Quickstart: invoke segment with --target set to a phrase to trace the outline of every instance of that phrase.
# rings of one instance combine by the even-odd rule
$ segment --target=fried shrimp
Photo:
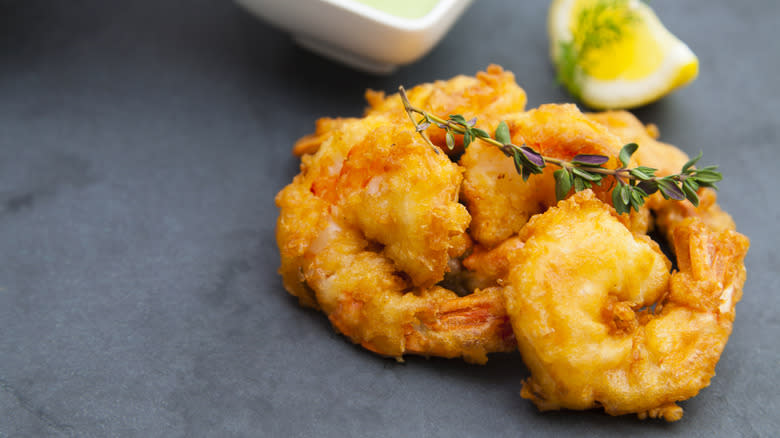
[[[315,132],[296,142],[294,153],[301,156],[301,171],[275,198],[280,211],[276,229],[284,288],[304,305],[323,311],[336,330],[370,351],[400,360],[407,354],[463,359],[484,364],[490,353],[519,350],[532,374],[520,392],[542,410],[603,408],[608,414],[679,420],[683,410],[674,403],[692,397],[708,385],[729,336],[745,278],[744,258],[749,245],[747,238],[737,233],[730,216],[719,208],[714,190],[701,187],[698,207],[654,194],[622,216],[611,206],[616,171],[585,191],[575,183],[563,201],[556,201],[555,158],[570,162],[579,154],[601,155],[608,170],[625,165],[617,159],[625,143],[640,145],[627,167],[645,166],[657,169],[657,176],[674,175],[690,159],[682,150],[657,140],[658,128],[644,125],[629,113],[618,111],[584,115],[573,105],[544,105],[525,112],[526,94],[514,81],[514,75],[492,65],[485,72],[417,86],[406,92],[411,105],[427,109],[408,113],[400,96],[367,91],[369,106],[363,118],[324,118],[317,121]],[[526,146],[551,159],[541,173],[522,180],[503,140],[496,146],[476,140],[463,150],[462,137],[455,136],[455,149],[446,147],[446,115],[466,115],[460,126],[471,127],[470,117],[479,116],[473,131],[482,140],[504,120],[512,144]],[[669,239],[677,269],[647,232],[654,228]],[[421,127],[432,143],[420,137],[408,115],[416,114],[436,123]]]
[[[472,216],[472,235],[476,241],[488,247],[493,247],[521,230],[530,217],[544,211],[556,202],[553,167],[546,168],[544,173],[524,181],[515,170],[513,161],[494,146],[481,143],[471,144],[459,163],[466,169],[461,195]],[[547,104],[527,112],[514,114],[506,118],[514,144],[530,146],[543,155],[569,160],[579,154],[596,154],[614,157],[604,166],[613,168],[617,166],[616,156],[625,143],[602,125],[588,118],[572,104]],[[648,210],[644,208],[639,212],[632,212],[630,216],[632,229],[645,232],[650,224]],[[609,192],[610,186],[606,184],[592,187],[599,197],[606,202],[611,203]]]
[[[490,352],[515,350],[516,346],[503,303],[503,297],[497,289],[487,289],[462,297],[449,290],[436,286],[410,291],[410,286],[398,273],[391,260],[370,249],[371,244],[360,236],[358,231],[331,222],[314,244],[312,260],[305,271],[306,282],[315,291],[317,300],[335,328],[365,348],[380,354],[400,358],[405,354],[417,354],[450,358],[461,356],[469,362],[485,363]]]
[[[462,178],[461,171],[447,156],[433,149],[408,130],[387,127],[376,129],[354,145],[342,143],[343,137],[335,136],[324,143],[315,155],[305,160],[301,174],[276,197],[282,212],[277,227],[277,237],[282,255],[282,273],[286,288],[307,305],[319,305],[339,331],[372,351],[399,358],[406,353],[452,357],[462,356],[469,361],[483,363],[488,352],[514,350],[515,344],[499,290],[488,289],[463,297],[437,285],[449,269],[451,258],[461,256],[472,244],[466,232],[470,219],[467,209],[458,202],[458,192]]]
[[[745,237],[733,231],[716,231],[694,218],[686,219],[673,230],[673,243],[680,272],[669,273],[670,263],[648,237],[632,233],[626,226],[626,221],[588,191],[578,193],[542,214],[532,218],[519,236],[525,245],[516,254],[504,291],[511,320],[521,353],[533,375],[524,383],[521,395],[531,400],[542,410],[603,408],[610,415],[637,413],[640,418],[653,417],[674,421],[681,418],[683,410],[674,403],[691,397],[708,385],[732,328],[735,304],[740,299],[745,276],[743,260],[749,244]]]

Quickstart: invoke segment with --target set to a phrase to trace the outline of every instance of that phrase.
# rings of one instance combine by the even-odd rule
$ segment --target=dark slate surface
[[[636,113],[645,121],[659,124],[664,139],[723,167],[721,202],[753,242],[747,261],[749,276],[734,330],[711,386],[683,405],[687,413],[679,423],[640,422],[631,417],[613,418],[597,412],[540,413],[517,393],[527,372],[518,354],[493,357],[485,368],[452,361],[411,358],[404,365],[369,354],[334,333],[322,315],[299,307],[284,291],[276,272],[278,257],[273,232],[277,213],[272,197],[298,170],[289,148],[296,138],[311,131],[316,117],[360,115],[364,88],[388,89],[475,71],[494,61],[515,72],[528,93],[530,106],[569,98],[555,86],[547,55],[544,2],[480,1],[429,56],[389,77],[365,76],[298,49],[287,36],[250,17],[228,0],[111,2],[97,1],[0,0],[0,437],[77,436],[557,436],[569,434],[600,436],[773,436],[780,428],[778,281],[778,117],[780,106],[776,36],[780,8],[774,0],[743,2],[653,0],[658,15],[701,57],[701,75],[693,85]]]

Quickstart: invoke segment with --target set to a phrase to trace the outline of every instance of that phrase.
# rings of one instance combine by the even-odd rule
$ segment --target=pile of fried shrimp
[[[276,229],[284,287],[303,304],[323,311],[337,331],[374,353],[399,359],[408,354],[457,358],[483,365],[489,353],[519,351],[532,376],[524,381],[521,394],[542,410],[603,408],[610,415],[634,413],[643,418],[681,419],[682,410],[675,402],[691,398],[709,384],[731,331],[746,275],[743,261],[750,241],[735,231],[734,221],[716,204],[716,191],[700,188],[698,207],[652,194],[640,210],[618,215],[612,206],[609,181],[556,201],[552,166],[523,182],[511,159],[496,147],[476,140],[465,149],[432,148],[415,130],[398,95],[367,91],[368,107],[363,118],[324,118],[317,121],[315,132],[297,141],[293,152],[301,157],[301,172],[275,198],[280,211]],[[477,126],[492,133],[502,119],[508,124],[513,144],[528,145],[543,155],[570,160],[579,153],[612,156],[605,167],[617,168],[620,148],[631,141],[640,145],[630,165],[656,168],[659,176],[677,173],[689,157],[677,147],[657,141],[657,127],[643,124],[628,112],[583,113],[573,104],[549,104],[525,111],[526,95],[510,73],[492,64],[484,72],[416,86],[407,92],[412,104],[438,115],[460,114],[478,118]],[[434,125],[427,132],[434,145],[445,146],[445,132]],[[649,232],[673,253],[668,258]]]

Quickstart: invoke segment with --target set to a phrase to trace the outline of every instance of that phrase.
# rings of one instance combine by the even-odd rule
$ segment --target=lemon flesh
[[[654,101],[692,81],[698,75],[698,59],[686,45],[666,29],[649,6],[637,0],[554,0],[550,8],[549,27],[552,59],[558,69],[560,81],[577,97],[589,106],[600,109],[637,107]]]

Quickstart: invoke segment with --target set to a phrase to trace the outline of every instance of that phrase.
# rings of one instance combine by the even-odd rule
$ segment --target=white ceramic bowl
[[[275,26],[290,32],[299,44],[318,53],[365,71],[381,74],[390,73],[399,66],[413,62],[423,56],[437,44],[472,0],[441,0],[426,14],[420,18],[403,18],[352,0],[235,0],[242,6]]]

